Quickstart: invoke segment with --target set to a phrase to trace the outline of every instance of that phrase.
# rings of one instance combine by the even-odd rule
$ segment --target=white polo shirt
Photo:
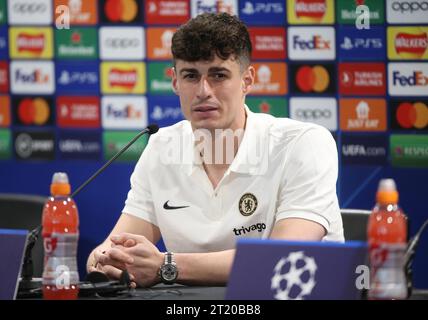
[[[246,107],[247,117],[246,128],[236,156],[217,187],[214,189],[200,161],[199,154],[194,146],[195,140],[189,120],[185,120],[169,127],[163,128],[151,137],[131,176],[131,188],[128,194],[123,212],[143,219],[159,227],[167,250],[175,252],[204,252],[219,251],[234,248],[238,237],[255,238],[268,238],[276,221],[287,218],[301,218],[314,221],[322,225],[328,231],[323,240],[344,241],[342,222],[336,192],[336,183],[338,172],[338,164],[336,144],[330,132],[318,125],[296,121],[286,118],[276,118],[270,115],[253,113]]]

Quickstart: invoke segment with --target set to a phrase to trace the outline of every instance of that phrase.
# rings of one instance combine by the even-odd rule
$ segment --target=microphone
[[[22,269],[22,280],[20,281],[19,290],[25,290],[32,289],[40,285],[40,281],[35,281],[36,283],[34,285],[32,278],[33,274],[32,255],[32,251],[33,247],[39,236],[42,229],[41,224],[31,231],[27,241]],[[70,197],[73,198],[86,186],[91,182],[102,172],[115,160],[131,146],[138,139],[143,135],[147,133],[151,135],[158,132],[159,128],[157,124],[150,124],[144,129],[140,132],[126,145],[120,150],[109,160],[89,178],[83,183],[72,193]]]

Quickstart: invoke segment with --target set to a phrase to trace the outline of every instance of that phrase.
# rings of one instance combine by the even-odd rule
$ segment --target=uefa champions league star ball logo
[[[317,266],[313,257],[306,256],[303,251],[295,251],[297,252],[292,252],[286,257],[281,258],[276,265],[274,269],[274,275],[271,280],[271,289],[275,291],[274,298],[278,300],[302,300],[307,295],[311,293],[316,284],[315,277]]]

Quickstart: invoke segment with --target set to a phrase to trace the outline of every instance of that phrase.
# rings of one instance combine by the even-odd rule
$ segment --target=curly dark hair
[[[190,62],[201,61],[213,61],[216,55],[226,61],[231,55],[238,60],[242,67],[248,66],[250,62],[252,47],[248,30],[244,23],[236,16],[225,13],[204,13],[190,20],[176,31],[172,39],[172,47],[171,47],[174,63],[178,59]]]

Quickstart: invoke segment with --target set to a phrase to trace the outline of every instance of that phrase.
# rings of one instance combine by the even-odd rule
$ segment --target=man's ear
[[[251,90],[253,83],[254,85],[255,77],[255,69],[254,67],[250,65],[244,73],[243,76],[242,89],[244,94],[248,94]]]
[[[176,68],[174,67],[171,68],[172,72],[171,71],[172,75],[171,81],[172,87],[173,92],[178,95],[178,91],[177,80]]]

